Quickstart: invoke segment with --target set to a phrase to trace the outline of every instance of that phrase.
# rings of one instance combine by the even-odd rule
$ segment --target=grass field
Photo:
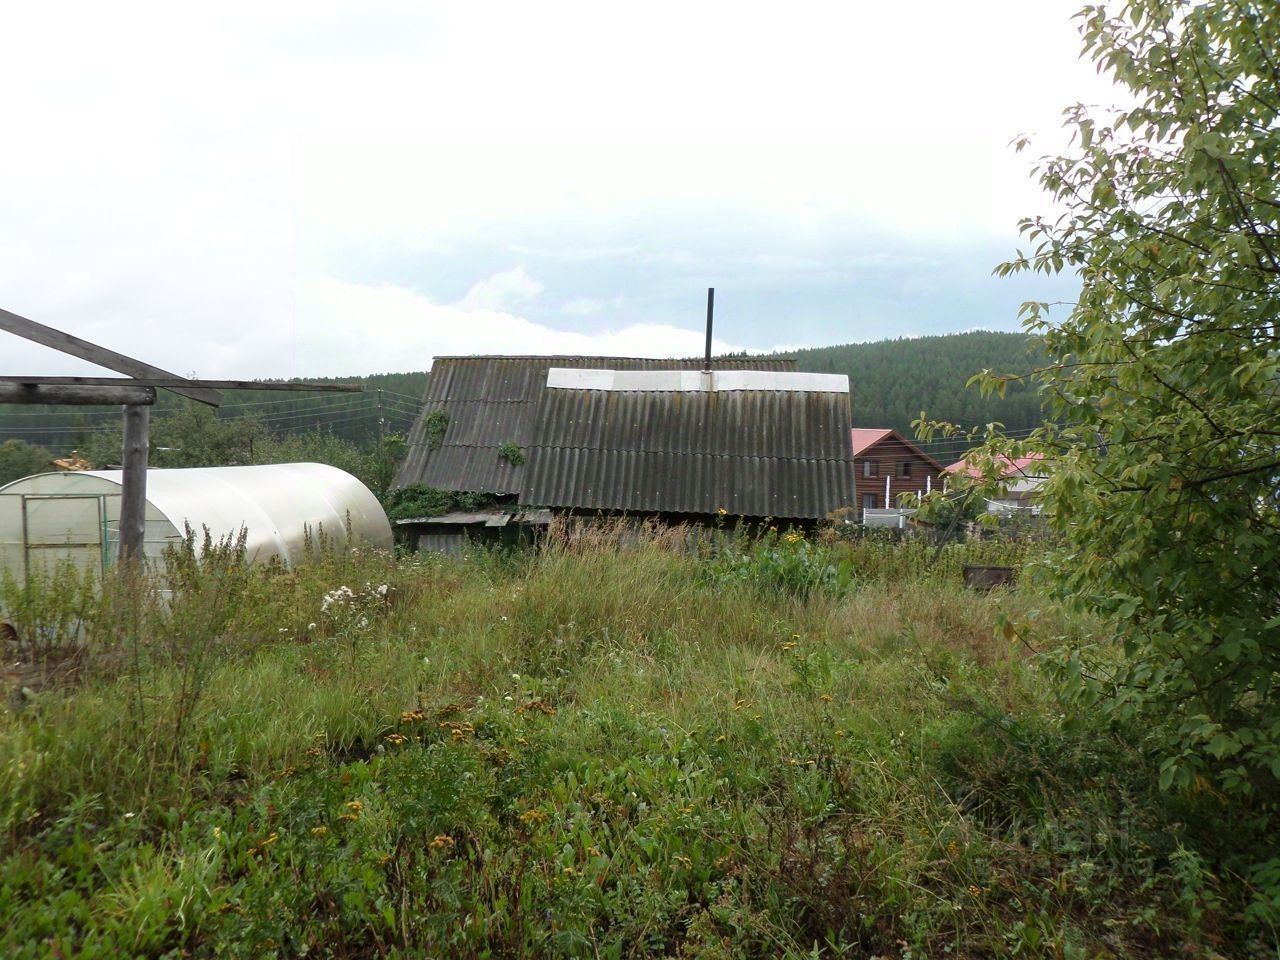
[[[1274,934],[1244,915],[1250,892],[1230,871],[1233,855],[1253,842],[1232,829],[1230,806],[1210,792],[1181,801],[1159,793],[1139,736],[1062,707],[1032,652],[997,635],[998,614],[1035,619],[1039,638],[1076,638],[1093,629],[1044,603],[1032,584],[983,596],[959,587],[959,563],[1024,559],[1004,543],[948,546],[938,558],[920,544],[786,542],[699,558],[654,537],[623,548],[602,537],[516,557],[401,558],[361,551],[317,558],[295,570],[244,570],[230,555],[172,568],[168,603],[113,582],[96,594],[65,577],[7,597],[40,661],[26,666],[0,724],[0,948],[5,957],[227,956],[948,957],[1240,956],[1274,954]]]

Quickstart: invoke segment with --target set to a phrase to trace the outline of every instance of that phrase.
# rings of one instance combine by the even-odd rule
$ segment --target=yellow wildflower
[[[432,849],[452,848],[454,845],[454,841],[450,835],[436,835],[429,843],[429,847]]]
[[[358,813],[362,811],[363,807],[362,801],[357,799],[350,801],[345,804],[346,808],[354,813]]]
[[[519,819],[527,825],[532,825],[536,823],[541,823],[547,821],[547,814],[540,809],[533,808],[526,811],[520,815]]]
[[[328,827],[324,825],[321,825],[311,828],[310,833],[315,836],[325,836],[328,832]]]

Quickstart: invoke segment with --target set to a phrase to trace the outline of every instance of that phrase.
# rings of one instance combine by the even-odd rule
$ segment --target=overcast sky
[[[1059,146],[1062,107],[1113,98],[1090,66],[1077,60],[1076,0],[918,0],[912,3],[449,3],[344,2],[19,4],[7,8],[0,72],[0,306],[176,371],[210,377],[346,375],[425,368],[435,354],[567,352],[673,355],[700,354],[706,286],[716,286],[719,347],[764,349],[988,328],[1014,329],[1021,300],[1070,298],[1071,282],[994,280],[990,268],[1014,251],[1017,219],[1047,207],[1028,174],[1035,153],[1015,155],[1007,144],[1018,133],[1036,134],[1044,150]],[[0,333],[0,373],[73,374],[90,368]]]

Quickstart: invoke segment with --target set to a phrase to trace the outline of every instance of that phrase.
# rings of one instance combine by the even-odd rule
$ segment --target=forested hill
[[[1011,385],[1006,399],[983,400],[976,388],[965,389],[966,379],[985,368],[1024,374],[1034,364],[1027,337],[1019,334],[979,332],[824,347],[792,352],[802,371],[844,373],[850,376],[855,426],[891,427],[911,436],[911,421],[923,409],[932,417],[972,425],[1000,419],[1010,431],[1026,430],[1040,421],[1037,397],[1025,388]],[[293,435],[321,429],[363,445],[377,437],[380,412],[388,430],[406,433],[417,413],[427,376],[425,372],[339,378],[366,385],[364,394],[315,394],[256,391],[228,392],[218,418],[253,417],[275,436]],[[119,408],[0,406],[0,441],[13,438],[44,446],[61,456],[75,448],[84,449],[100,432],[119,434]],[[189,404],[167,391],[160,391],[155,416],[169,416]]]
[[[890,427],[912,437],[911,421],[926,411],[929,417],[973,426],[995,420],[1002,422],[1010,432],[1025,431],[1039,424],[1042,418],[1040,399],[1033,390],[1011,383],[1004,398],[983,399],[977,388],[964,386],[971,376],[987,368],[1003,373],[1026,374],[1044,357],[1033,349],[1034,340],[1021,333],[977,332],[830,346],[790,352],[801,371],[849,375],[855,427]]]

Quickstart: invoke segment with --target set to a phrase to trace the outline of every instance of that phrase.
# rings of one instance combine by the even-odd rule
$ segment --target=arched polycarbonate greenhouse
[[[260,562],[276,558],[290,566],[300,559],[308,539],[342,545],[350,538],[388,549],[393,541],[389,521],[376,496],[356,478],[336,468],[314,462],[255,466],[148,470],[144,554],[151,561],[160,561],[167,546],[182,542],[187,524],[201,537],[206,527],[215,540],[245,532],[247,559]],[[106,569],[117,557],[122,474],[119,470],[37,474],[0,487],[0,567],[22,583],[29,571],[67,560],[85,569]]]

